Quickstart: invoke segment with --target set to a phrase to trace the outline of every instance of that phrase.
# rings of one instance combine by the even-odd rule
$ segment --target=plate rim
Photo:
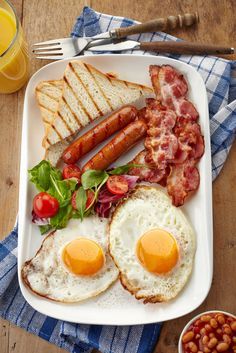
[[[82,60],[91,57],[103,57],[107,58],[116,56],[123,56],[132,58],[139,57],[149,57],[155,60],[160,58],[179,65],[186,67],[187,71],[192,70],[197,74],[204,88],[205,104],[208,121],[209,119],[209,114],[207,100],[206,88],[203,79],[197,70],[193,66],[181,61],[167,57],[162,56],[135,54],[100,54],[96,55],[87,55],[79,57],[74,57],[52,62],[42,67],[32,75],[27,85],[24,98],[23,118],[21,140],[20,167],[19,197],[18,240],[18,276],[20,289],[25,299],[34,309],[47,316],[47,312],[38,307],[34,302],[32,305],[32,300],[30,301],[26,293],[35,296],[23,283],[21,276],[21,262],[24,232],[26,218],[24,218],[27,201],[28,178],[24,178],[27,173],[28,157],[28,153],[23,154],[26,150],[29,132],[27,128],[28,124],[27,109],[29,91],[32,89],[32,83],[39,74],[50,66],[56,66],[62,62],[66,63],[72,60]],[[69,319],[70,322],[85,324],[110,325],[124,326],[129,325],[149,324],[162,321],[172,320],[185,315],[193,311],[202,304],[202,303],[206,298],[210,290],[213,276],[213,222],[212,187],[211,168],[209,167],[206,172],[207,181],[210,187],[208,191],[209,192],[208,205],[210,204],[208,224],[210,248],[209,269],[210,267],[209,280],[208,285],[199,301],[193,306],[184,311],[184,309],[180,315],[170,315],[166,317],[156,321],[154,319],[150,320],[149,319],[138,321],[133,318],[127,318],[126,323],[122,322],[107,322],[97,316],[94,317],[95,321],[87,320],[82,320]],[[50,314],[51,317],[61,320],[65,320],[66,319],[59,314],[55,315]],[[209,123],[207,123],[207,129],[204,133],[210,134]],[[211,152],[207,156],[211,166]],[[24,207],[21,206],[23,202]]]

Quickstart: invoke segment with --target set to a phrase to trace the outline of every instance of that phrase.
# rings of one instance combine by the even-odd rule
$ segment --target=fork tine
[[[37,59],[42,59],[55,60],[59,60],[63,59],[68,58],[68,56],[58,55],[54,55],[50,56],[36,56]]]
[[[71,38],[62,38],[60,39],[55,39],[47,41],[35,43],[34,42],[34,46],[49,45],[56,45],[71,41],[73,39]]]
[[[55,55],[62,56],[63,54],[63,52],[61,51],[54,51],[56,50],[50,51],[51,50],[47,51],[38,51],[33,53],[36,55]]]
[[[43,50],[48,50],[52,51],[57,50],[62,50],[62,48],[57,45],[58,46],[50,46],[40,47],[36,47],[34,48],[33,46],[32,50],[34,53],[38,53]]]
[[[47,45],[60,45],[60,40],[54,40],[56,39],[48,41],[35,43],[32,45],[36,46]]]

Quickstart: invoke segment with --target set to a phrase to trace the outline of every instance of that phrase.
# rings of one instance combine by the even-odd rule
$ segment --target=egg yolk
[[[171,234],[164,230],[160,229],[153,229],[143,234],[138,241],[136,250],[137,252],[137,256],[142,265],[150,272],[157,274],[164,274],[170,271],[176,264],[178,260],[179,253],[178,252],[178,247],[175,238]]]
[[[103,251],[99,244],[89,239],[85,238],[77,238],[68,243],[63,250],[62,256],[65,264],[69,270],[73,273],[77,275],[92,275],[99,271],[103,267],[104,263],[104,256]]]

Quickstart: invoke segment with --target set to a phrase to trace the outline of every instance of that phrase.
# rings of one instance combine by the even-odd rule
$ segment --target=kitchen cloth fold
[[[94,347],[105,353],[151,353],[160,334],[161,324],[155,324],[120,327],[76,324],[51,318],[41,314],[34,310],[24,299],[19,288],[17,273],[17,224],[11,234],[0,243],[0,316],[32,333],[73,353],[90,353]],[[212,160],[212,175],[214,180],[219,173],[224,164],[235,137],[236,125],[236,62],[214,57],[187,56],[167,55],[191,65],[199,71],[206,85],[209,105],[211,138]],[[129,19],[98,13],[90,8],[84,7],[82,14],[78,17],[71,36],[92,36],[109,30],[113,28],[128,26],[136,22]],[[143,41],[170,40],[179,40],[174,37],[161,32],[131,36],[132,38]],[[135,51],[147,56],[148,52]],[[94,55],[88,51],[85,55]],[[133,53],[133,51],[126,51],[126,53]]]

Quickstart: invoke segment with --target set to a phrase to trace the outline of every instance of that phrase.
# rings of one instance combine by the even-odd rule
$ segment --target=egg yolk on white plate
[[[160,229],[152,229],[143,234],[139,239],[137,245],[136,250],[137,256],[142,265],[150,272],[157,274],[164,274],[172,270],[175,266],[178,260],[179,256],[179,252],[177,243],[175,239],[171,234],[164,230]]]
[[[68,243],[64,248],[62,254],[63,261],[68,269],[74,274],[79,275],[92,275],[96,273],[103,267],[104,263],[104,255],[103,250],[99,244],[90,239],[84,238],[77,238]]]

